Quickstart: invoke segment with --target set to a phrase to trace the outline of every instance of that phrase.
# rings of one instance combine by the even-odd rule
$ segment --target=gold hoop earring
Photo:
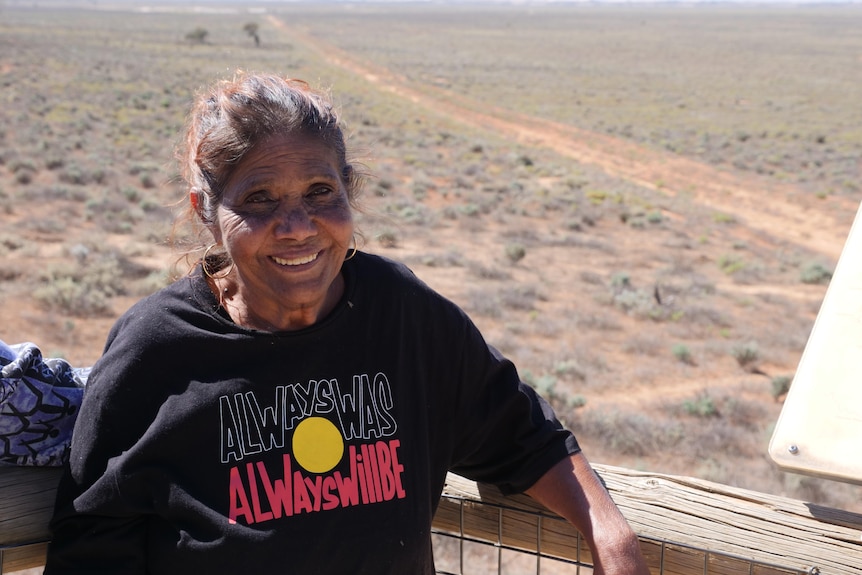
[[[344,260],[345,262],[351,260],[356,254],[358,250],[357,245],[356,239],[356,235],[354,232],[352,239],[353,247],[351,252],[346,256]]]
[[[206,249],[202,258],[202,267],[206,276],[212,279],[217,280],[226,278],[232,271],[235,263],[230,259],[230,264],[225,272],[218,276],[210,272],[207,262],[210,252],[218,244],[211,244]],[[229,258],[226,253],[222,255],[229,260]]]

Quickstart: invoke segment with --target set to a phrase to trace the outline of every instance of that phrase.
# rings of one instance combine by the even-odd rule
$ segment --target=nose
[[[311,237],[317,233],[317,228],[312,216],[304,205],[295,205],[285,206],[279,213],[275,232],[278,237],[298,241],[302,241]]]

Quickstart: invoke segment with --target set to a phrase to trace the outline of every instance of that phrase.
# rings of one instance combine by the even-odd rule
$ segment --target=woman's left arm
[[[637,537],[582,453],[576,453],[560,461],[540,478],[526,493],[550,510],[565,518],[581,533],[592,550],[596,575],[649,575],[649,570],[641,553]]]

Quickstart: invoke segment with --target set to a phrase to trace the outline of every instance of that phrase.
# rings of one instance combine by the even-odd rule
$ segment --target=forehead
[[[325,177],[338,178],[341,172],[341,167],[337,152],[322,137],[299,133],[277,133],[263,139],[251,148],[240,161],[228,180],[228,187],[247,179],[265,179],[285,177],[295,178],[300,177]]]

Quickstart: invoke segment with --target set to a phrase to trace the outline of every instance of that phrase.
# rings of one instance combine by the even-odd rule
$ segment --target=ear
[[[189,196],[190,204],[195,213],[203,220],[204,219],[201,212],[202,202],[202,193],[200,189],[194,187],[190,189]]]
[[[210,230],[217,244],[221,244],[221,235],[219,227],[207,218],[204,212],[205,195],[199,188],[191,188],[189,195],[190,204],[192,208],[206,228]]]

